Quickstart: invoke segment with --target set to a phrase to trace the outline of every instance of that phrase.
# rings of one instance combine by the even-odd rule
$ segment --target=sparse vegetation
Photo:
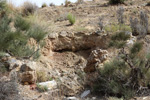
[[[123,24],[120,25],[116,24],[111,24],[113,25],[108,25],[104,27],[104,28],[106,32],[115,33],[119,31],[124,31],[125,32],[126,31],[131,32],[132,31],[130,26]]]
[[[112,34],[111,40],[109,44],[110,47],[114,46],[112,47],[122,48],[126,43],[126,42],[130,37],[130,35],[125,33],[126,32],[120,32],[118,33],[117,33],[113,35]]]
[[[37,71],[37,82],[44,82],[48,80],[49,80],[49,79],[44,71]]]
[[[67,16],[68,19],[71,25],[75,24],[76,19],[75,16],[73,16],[70,12]]]
[[[87,29],[84,27],[80,26],[76,26],[74,30],[77,32],[84,32],[88,30],[89,29]]]
[[[46,86],[42,86],[38,84],[37,85],[37,90],[40,92],[44,92],[48,91],[48,87]]]

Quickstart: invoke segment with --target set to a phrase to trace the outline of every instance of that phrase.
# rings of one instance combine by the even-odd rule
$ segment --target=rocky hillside
[[[149,13],[150,11],[149,0],[127,0],[123,3],[115,4],[110,4],[108,0],[95,0],[91,1],[86,1],[74,3],[66,2],[65,5],[58,6],[52,5],[48,7],[43,5],[42,8],[38,8],[33,12],[24,12],[27,10],[19,10],[22,8],[14,8],[9,5],[10,11],[0,10],[0,16],[1,22],[0,28],[0,36],[5,38],[0,42],[0,99],[1,100],[131,100],[150,100],[150,78],[149,80],[150,66],[149,62],[150,60],[149,52],[150,46],[150,36]],[[12,20],[6,24],[5,16],[6,16]],[[3,33],[8,33],[9,36],[1,35]],[[11,26],[8,32],[6,26]],[[9,44],[15,44],[13,45],[7,45]],[[30,51],[29,48],[33,48]]]

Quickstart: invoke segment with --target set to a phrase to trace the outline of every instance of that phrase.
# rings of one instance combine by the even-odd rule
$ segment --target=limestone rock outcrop
[[[97,50],[93,50],[90,55],[87,61],[86,68],[85,66],[84,70],[86,73],[91,72],[97,71],[96,70],[96,69],[98,66],[98,64],[102,63],[106,60],[107,60],[108,55],[108,51],[106,50],[99,49]]]
[[[106,48],[107,41],[106,43],[107,39],[108,41],[108,36],[106,35],[98,35],[94,33],[89,34],[85,33],[78,33],[66,32],[62,31],[59,35],[58,38],[54,39],[50,38],[49,39],[51,42],[51,47],[52,51],[76,51],[90,49],[95,47]],[[47,48],[47,46],[44,47]]]

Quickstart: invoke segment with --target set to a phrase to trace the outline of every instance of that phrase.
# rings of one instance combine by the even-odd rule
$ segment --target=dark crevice
[[[61,53],[66,52],[78,52],[84,50],[92,50],[90,49],[94,47],[89,47],[87,48],[83,48],[74,50],[72,49],[65,49],[57,50],[53,50],[53,52],[57,52]]]

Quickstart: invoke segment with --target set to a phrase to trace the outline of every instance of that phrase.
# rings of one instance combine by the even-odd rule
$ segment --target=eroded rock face
[[[52,51],[76,51],[90,49],[95,47],[106,48],[107,40],[109,39],[107,35],[98,35],[94,33],[89,34],[83,33],[73,33],[65,32],[61,32],[57,39],[53,39],[49,38],[49,39],[51,42],[51,47]],[[47,48],[47,46],[44,47]]]
[[[99,49],[97,50],[93,50],[90,55],[87,61],[87,65],[86,66],[84,69],[84,70],[86,73],[91,72],[97,71],[96,70],[96,66],[97,68],[98,64],[102,63],[107,59],[108,55],[108,51],[107,50],[103,50]]]

